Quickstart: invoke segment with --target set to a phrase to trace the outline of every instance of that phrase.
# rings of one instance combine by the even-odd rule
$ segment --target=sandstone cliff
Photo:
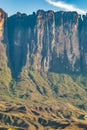
[[[25,14],[18,13],[12,16],[7,18],[6,23],[5,31],[6,43],[8,43],[8,49],[9,63],[11,67],[13,74],[14,75],[18,75],[21,71],[23,67],[23,66],[27,65],[30,70],[36,70],[48,72],[48,71],[62,73],[83,73],[87,72],[87,50],[86,46],[87,42],[86,40],[87,30],[87,25],[86,27],[87,21],[87,16],[83,16],[83,20],[80,15],[75,12],[64,12],[62,11],[58,12],[48,11],[46,12],[42,10],[38,10],[37,13],[33,13],[33,14],[28,16]]]

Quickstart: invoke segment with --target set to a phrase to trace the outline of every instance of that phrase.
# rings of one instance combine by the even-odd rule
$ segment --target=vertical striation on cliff
[[[62,73],[85,73],[87,70],[87,49],[86,45],[87,29],[86,23],[87,25],[87,17],[85,14],[82,21],[81,16],[76,12],[66,12],[62,11],[58,12],[53,12],[52,10],[46,11],[42,10],[38,10],[37,13],[33,12],[34,13],[30,15],[22,14],[19,12],[16,14],[12,16],[7,18],[7,20],[5,20],[6,25],[5,28],[5,32],[4,36],[3,36],[1,32],[0,33],[0,40],[2,37],[7,37],[6,38],[5,42],[8,43],[8,52],[9,62],[12,72],[14,76],[18,76],[22,69],[27,64],[29,69],[31,70],[35,70],[49,72],[47,71]],[[0,15],[0,22],[1,20],[0,28],[3,24],[3,20],[1,12]],[[1,31],[3,32],[1,27]]]
[[[7,13],[5,12],[0,8],[0,44],[3,40],[4,41],[5,36],[4,31],[5,33],[5,25],[7,17]]]

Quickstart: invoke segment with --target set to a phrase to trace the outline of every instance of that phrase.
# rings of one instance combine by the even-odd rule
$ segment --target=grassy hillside
[[[5,86],[9,86],[9,82],[11,81],[11,73],[9,68],[8,67],[8,63],[6,53],[6,46],[4,44],[0,43],[0,84],[3,84]]]
[[[4,91],[0,92],[1,98],[1,102],[0,104],[4,104],[0,106],[5,108],[1,109],[0,115],[1,114],[2,115],[2,119],[0,120],[1,124],[1,127],[3,127],[7,129],[11,128],[15,128],[21,130],[21,129],[30,130],[37,130],[35,129],[44,130],[59,129],[59,130],[63,129],[68,130],[75,130],[73,129],[82,130],[86,130],[87,128],[87,111],[86,113],[87,107],[87,103],[86,105],[87,100],[86,95],[87,97],[87,92],[86,88],[87,82],[87,77],[85,76],[74,76],[76,75],[70,76],[66,74],[47,73],[32,71],[28,71],[30,72],[22,72],[18,79],[16,80],[12,80],[6,90],[6,94],[5,95]],[[22,123],[23,125],[20,124]]]
[[[86,130],[87,128],[87,97],[87,78],[86,76],[78,75],[80,76],[73,75],[71,76],[66,74],[48,73],[33,71],[27,71],[26,67],[24,68],[23,69],[20,75],[17,79],[12,79],[10,70],[7,64],[8,63],[7,58],[5,53],[5,49],[4,45],[0,44],[0,49],[4,51],[0,51],[0,103],[0,130],[37,130],[35,129],[42,130],[52,130],[56,129],[60,130],[64,129],[65,130]]]

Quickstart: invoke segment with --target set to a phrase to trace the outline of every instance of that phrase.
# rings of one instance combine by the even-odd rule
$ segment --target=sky
[[[14,14],[19,11],[19,12],[23,13],[30,14],[35,11],[35,13],[38,9],[42,9],[46,11],[48,10],[61,11],[59,10],[70,11],[74,11],[74,10],[81,14],[85,14],[87,11],[86,12],[87,8],[87,0],[0,0],[0,8],[1,8],[6,12],[7,12],[9,16]]]

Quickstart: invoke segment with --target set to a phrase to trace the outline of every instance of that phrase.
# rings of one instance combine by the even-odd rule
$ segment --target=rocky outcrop
[[[19,74],[22,70],[25,65],[28,69],[49,72],[47,71],[62,73],[86,73],[87,69],[87,51],[86,44],[87,26],[86,28],[87,20],[87,16],[85,15],[84,15],[82,20],[81,16],[76,12],[64,12],[62,11],[58,12],[48,11],[46,12],[42,10],[38,10],[37,13],[34,13],[28,16],[26,14],[22,14],[19,12],[16,14],[12,16],[7,18],[7,20],[5,20],[5,33],[3,37],[5,37],[5,43],[8,43],[8,51],[9,64],[11,68],[13,76],[18,76]]]
[[[6,22],[7,17],[7,13],[5,13],[1,8],[0,11],[0,43],[4,40],[5,36],[5,30],[4,26]]]
[[[6,38],[7,36],[5,32],[6,32],[7,26],[6,28],[7,15],[1,8],[0,11],[0,88],[3,86],[7,87],[7,85],[8,87],[11,80],[11,73],[9,68],[8,65],[7,50],[6,52],[7,48],[7,44],[6,46],[7,43]],[[0,90],[0,91],[4,91],[2,90]]]
[[[87,129],[87,125],[86,122],[87,116],[86,118],[87,113],[78,109],[71,105],[67,104],[66,105],[61,103],[61,105],[59,104],[57,104],[57,108],[56,109],[53,105],[53,109],[50,105],[50,107],[46,106],[40,106],[42,107],[36,106],[28,106],[28,104],[25,108],[25,106],[21,106],[21,103],[20,105],[11,103],[12,104],[5,102],[0,102],[0,130],[7,130],[11,129],[24,130],[29,130],[46,129],[50,130],[51,129],[55,130],[58,129],[62,129],[67,130],[65,129],[70,129],[72,130],[73,128],[76,129],[74,128],[81,130],[79,129],[85,130]],[[25,113],[24,113],[21,111],[19,111],[21,107]],[[66,106],[69,105],[68,107]],[[26,107],[26,111],[25,109]],[[67,110],[68,108],[68,112]],[[86,123],[83,123],[84,122]]]

